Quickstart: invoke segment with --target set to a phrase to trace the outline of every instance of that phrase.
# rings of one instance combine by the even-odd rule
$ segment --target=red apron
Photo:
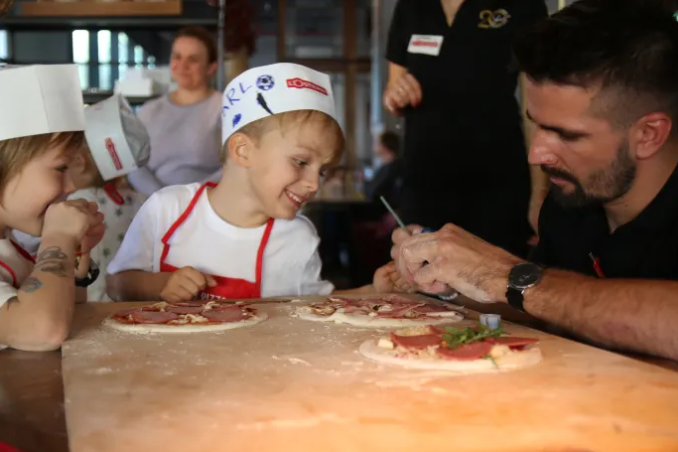
[[[20,245],[14,241],[10,239],[10,242],[21,256],[30,262],[35,263],[35,259],[24,249]],[[4,262],[5,261],[0,260],[0,267],[4,268],[11,275],[13,283],[12,284],[15,289],[18,289],[20,285],[17,279],[16,274],[10,266]]]
[[[273,225],[274,219],[270,218],[268,221],[258,250],[256,262],[256,281],[253,283],[248,280],[212,275],[217,284],[215,287],[209,287],[200,293],[200,298],[208,300],[223,299],[254,299],[261,298],[261,287],[264,251],[268,242]],[[170,249],[169,241],[178,228],[185,222],[192,212],[196,204],[206,187],[214,188],[216,184],[211,182],[207,182],[198,189],[190,203],[184,212],[168,230],[162,239],[163,249],[160,261],[160,272],[173,272],[179,269],[165,262]]]

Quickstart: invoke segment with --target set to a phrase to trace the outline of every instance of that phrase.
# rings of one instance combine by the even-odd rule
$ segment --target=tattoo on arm
[[[48,247],[39,254],[36,259],[35,268],[46,273],[51,273],[61,277],[67,277],[68,275],[67,268],[65,263],[67,259],[67,255],[61,251],[60,247]]]
[[[30,293],[37,291],[42,285],[41,281],[37,278],[33,277],[29,277],[24,281],[19,290]]]

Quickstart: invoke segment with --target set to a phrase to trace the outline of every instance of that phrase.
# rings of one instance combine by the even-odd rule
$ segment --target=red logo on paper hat
[[[118,171],[122,170],[123,166],[120,160],[118,155],[114,144],[111,138],[105,138],[105,145],[114,164],[114,166]]]
[[[321,86],[312,82],[298,78],[293,78],[286,81],[288,88],[305,89],[310,89],[317,92],[327,96],[329,95],[327,90]]]

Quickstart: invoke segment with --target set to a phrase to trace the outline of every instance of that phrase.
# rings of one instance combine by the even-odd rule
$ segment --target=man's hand
[[[408,106],[416,107],[421,103],[422,97],[422,91],[421,86],[417,80],[412,74],[406,72],[394,80],[389,82],[384,93],[383,102],[385,108],[395,115],[400,115],[402,109]]]
[[[203,274],[192,267],[184,267],[172,273],[165,286],[160,293],[161,300],[168,302],[173,302],[190,301],[196,298],[202,290],[208,287],[216,287],[216,282],[211,275]]]
[[[501,249],[490,244],[454,225],[448,224],[438,232],[427,234],[416,234],[394,246],[399,255],[397,261],[398,270],[410,284],[415,284],[422,290],[429,293],[441,293],[452,288],[466,296],[479,302],[489,302],[505,301],[508,274],[513,266],[521,262],[520,259]],[[394,242],[403,236],[394,234]]]

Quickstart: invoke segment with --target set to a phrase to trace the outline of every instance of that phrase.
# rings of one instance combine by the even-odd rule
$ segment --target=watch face
[[[523,263],[515,266],[511,271],[509,275],[509,285],[519,288],[525,288],[530,287],[536,284],[540,281],[542,275],[542,271],[540,267],[531,263]]]

